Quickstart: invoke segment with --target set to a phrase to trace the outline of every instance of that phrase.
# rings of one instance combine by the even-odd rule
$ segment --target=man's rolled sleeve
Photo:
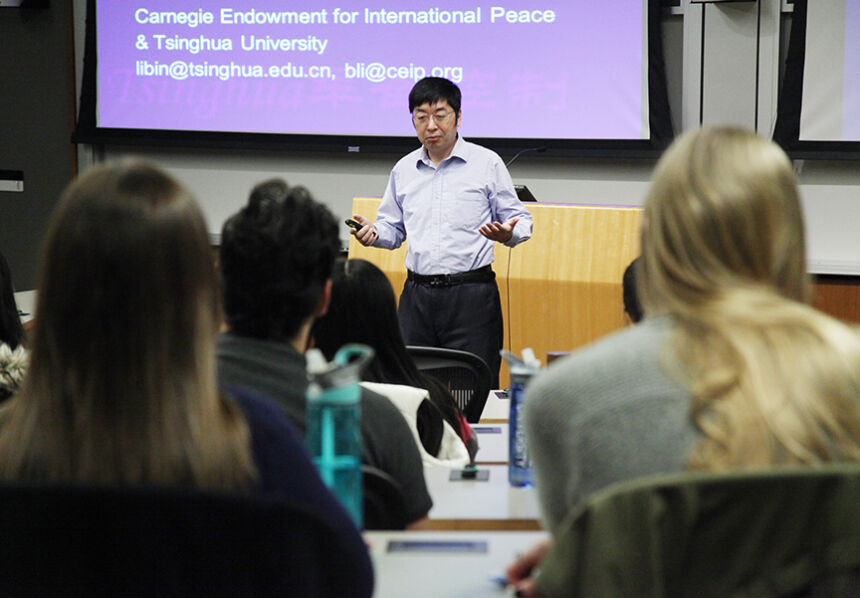
[[[514,247],[520,243],[528,240],[532,236],[533,224],[531,219],[531,215],[526,212],[526,217],[520,216],[520,219],[515,226],[512,232],[512,238],[505,242],[504,245],[510,247]]]
[[[501,159],[496,159],[491,163],[489,175],[491,209],[496,221],[503,223],[507,222],[514,218],[520,218],[512,232],[512,237],[503,244],[509,247],[513,247],[531,237],[533,224],[531,215],[525,208],[517,196],[510,175]]]

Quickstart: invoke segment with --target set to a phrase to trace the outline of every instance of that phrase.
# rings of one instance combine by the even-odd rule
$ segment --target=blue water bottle
[[[509,427],[509,469],[508,473],[509,485],[517,487],[528,487],[532,486],[531,465],[522,418],[524,392],[528,383],[534,374],[540,370],[540,363],[535,357],[532,349],[526,347],[523,351],[523,360],[508,351],[502,351],[502,356],[509,363],[511,377]]]
[[[345,345],[337,353],[333,362],[329,363],[318,349],[311,349],[306,355],[308,378],[306,424],[306,444],[325,484],[338,498],[361,530],[363,508],[362,493],[360,407],[360,369],[371,359],[373,352],[371,348],[363,345]]]

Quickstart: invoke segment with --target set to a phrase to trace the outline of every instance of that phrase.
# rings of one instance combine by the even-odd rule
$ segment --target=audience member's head
[[[214,345],[219,313],[216,277],[204,219],[194,199],[178,183],[157,168],[134,160],[94,167],[71,184],[61,198],[50,224],[42,257],[30,369],[23,389],[11,402],[0,432],[0,478],[114,484],[176,484],[223,488],[247,485],[253,472],[247,426],[237,407],[222,400],[215,390]]]
[[[638,297],[637,278],[637,271],[640,258],[637,257],[627,266],[623,274],[622,283],[624,312],[632,324],[638,323],[643,318],[643,311]]]
[[[361,259],[337,260],[332,277],[331,301],[327,313],[316,321],[313,330],[314,343],[330,361],[341,346],[348,343],[360,343],[368,345],[374,349],[375,357],[362,373],[366,381],[413,386],[428,389],[432,402],[456,431],[460,426],[456,404],[453,398],[441,385],[420,372],[406,349],[399,322],[394,291],[386,275],[372,263]]]
[[[699,130],[682,136],[670,147],[657,165],[645,204],[640,295],[646,314],[669,313],[681,316],[687,313],[701,313],[709,303],[723,299],[728,289],[771,289],[786,297],[800,301],[809,300],[810,286],[806,271],[804,230],[797,183],[788,158],[778,146],[742,129],[718,128]]]
[[[226,320],[232,332],[243,336],[291,342],[313,317],[324,312],[328,281],[341,246],[338,225],[328,208],[314,200],[305,187],[289,187],[283,180],[273,179],[257,185],[252,191],[247,205],[225,223],[221,236],[220,263]]]
[[[336,262],[332,277],[332,290],[328,312],[315,323],[313,331],[314,343],[330,361],[341,346],[348,343],[361,343],[371,346],[375,352],[375,360],[364,370],[368,381],[383,382],[393,382],[403,377],[403,372],[413,372],[417,378],[417,369],[406,351],[398,318],[395,295],[388,279],[378,267],[368,261],[360,259],[341,259]]]
[[[659,162],[644,210],[640,288],[646,314],[668,314],[677,322],[672,348],[684,369],[677,373],[694,393],[693,414],[705,438],[690,457],[693,467],[715,468],[860,459],[860,342],[856,331],[808,307],[809,283],[805,268],[804,235],[797,183],[786,155],[773,143],[741,129],[721,128],[690,132],[674,143]]]
[[[4,256],[0,251],[0,343],[8,345],[10,349],[15,349],[24,341],[24,332],[14,294],[14,288],[10,269]]]

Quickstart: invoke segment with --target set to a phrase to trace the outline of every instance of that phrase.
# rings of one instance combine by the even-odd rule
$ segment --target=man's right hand
[[[355,214],[351,217],[356,221],[363,226],[359,229],[350,229],[350,234],[355,236],[356,240],[364,246],[372,246],[378,237],[377,231],[373,222],[358,214]]]

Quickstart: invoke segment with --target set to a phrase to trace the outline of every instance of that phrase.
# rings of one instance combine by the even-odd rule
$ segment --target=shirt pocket
[[[464,230],[475,231],[483,224],[490,220],[489,202],[485,187],[467,182],[459,184],[443,193],[443,199],[444,211],[452,228]]]

